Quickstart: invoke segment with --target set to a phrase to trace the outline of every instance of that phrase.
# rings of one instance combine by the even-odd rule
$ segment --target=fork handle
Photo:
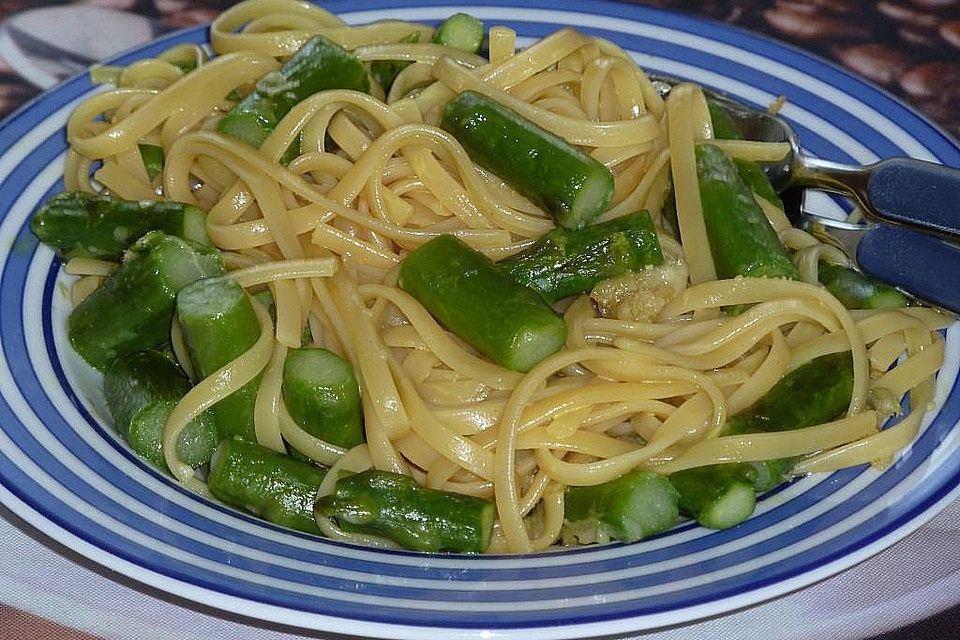
[[[960,277],[960,247],[931,236],[902,227],[887,225],[876,225],[862,236],[857,247],[857,263],[866,274],[897,287],[922,300],[960,315],[960,287],[956,284]]]
[[[960,236],[960,169],[909,158],[890,158],[869,166],[865,189],[867,202],[883,220],[923,228],[945,236]]]

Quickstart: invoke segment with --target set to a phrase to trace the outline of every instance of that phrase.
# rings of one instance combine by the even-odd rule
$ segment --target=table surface
[[[647,640],[674,640],[708,637],[718,640],[763,636],[781,639],[938,639],[960,637],[960,502],[956,502],[909,537],[863,563],[818,584],[758,606],[688,626],[633,636]],[[930,0],[859,2],[852,0],[707,0],[639,0],[635,3],[661,7],[724,21],[790,42],[832,59],[903,98],[955,136],[960,135],[960,1]],[[8,510],[0,506],[0,637],[7,640],[178,639],[288,640],[310,636],[193,606],[97,566],[34,530]],[[129,41],[114,45],[122,50],[170,30],[207,21],[232,2],[179,0],[87,0],[72,4],[21,0],[0,0],[0,20],[21,19],[31,10],[56,4],[125,12],[130,25],[124,32]],[[73,67],[39,66],[33,73],[5,62],[0,50],[0,118],[77,68],[76,64],[110,55],[115,51],[84,50]]]

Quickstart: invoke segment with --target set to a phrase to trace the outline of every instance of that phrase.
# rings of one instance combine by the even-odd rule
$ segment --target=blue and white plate
[[[867,558],[914,530],[959,494],[960,474],[960,392],[956,387],[960,334],[948,330],[946,363],[939,377],[938,412],[912,447],[886,470],[859,468],[799,480],[764,498],[754,518],[731,530],[715,532],[688,525],[638,544],[585,548],[520,557],[477,557],[430,555],[358,548],[286,531],[190,494],[137,459],[109,428],[93,378],[69,348],[63,334],[68,303],[58,261],[30,235],[28,220],[38,203],[60,189],[65,143],[63,127],[72,108],[93,89],[87,77],[76,77],[36,100],[0,125],[0,478],[0,501],[38,529],[90,559],[157,589],[218,609],[299,627],[367,636],[427,639],[456,637],[569,638],[620,633],[677,624],[747,606],[815,582]],[[783,94],[790,100],[783,114],[795,124],[807,149],[824,158],[865,163],[887,155],[909,155],[960,167],[960,148],[947,135],[887,94],[804,52],[725,26],[635,6],[594,1],[583,11],[557,10],[550,0],[491,0],[447,5],[437,0],[342,0],[327,4],[352,24],[385,18],[436,21],[462,9],[517,30],[523,45],[568,24],[618,42],[649,70],[690,78],[762,106]],[[205,42],[205,29],[177,33],[118,59],[125,64],[183,42]]]

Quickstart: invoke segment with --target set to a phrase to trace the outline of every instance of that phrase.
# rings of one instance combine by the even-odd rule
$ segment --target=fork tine
[[[863,237],[874,225],[863,225],[846,223],[805,213],[803,217],[803,227],[820,241],[834,246],[843,251],[852,261],[857,262],[859,244]]]
[[[793,226],[808,231],[819,240],[836,247],[845,253],[852,261],[856,261],[858,243],[870,226],[848,223],[819,215],[810,208],[807,203],[807,197],[809,190],[796,188],[792,188],[780,194],[787,217]]]

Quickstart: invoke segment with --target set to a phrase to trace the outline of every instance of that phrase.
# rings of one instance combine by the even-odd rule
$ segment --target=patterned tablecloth
[[[632,0],[637,4],[669,9],[726,22],[806,48],[835,61],[898,95],[956,136],[960,136],[960,0]],[[0,118],[57,80],[98,59],[127,48],[163,32],[208,21],[233,2],[222,0],[81,0],[71,3],[30,0],[0,0],[0,20],[12,18],[34,38],[30,44],[38,51],[47,43],[47,61],[26,61],[5,47],[0,53]],[[87,20],[71,17],[69,30],[55,28],[60,18],[53,12],[35,12],[35,8],[50,8],[56,5],[87,9]],[[122,28],[113,29],[110,40],[85,36],[90,33],[99,34],[104,20],[118,20],[117,12],[127,13]],[[72,50],[73,56],[58,55],[65,49]]]
[[[637,636],[649,640],[775,638],[782,640],[878,638],[943,639],[960,637],[960,503],[956,503],[914,534],[877,556],[833,578],[763,605],[686,627]],[[810,49],[881,85],[908,102],[956,136],[960,136],[960,0],[636,0],[641,4],[668,8],[732,23]],[[38,533],[0,507],[0,638],[7,640],[90,640],[95,637],[122,640],[208,640],[212,638],[279,640],[304,636],[195,608],[96,567]],[[97,60],[177,28],[205,22],[231,3],[215,0],[85,0],[71,4],[20,0],[0,0],[0,22],[16,27],[17,39],[0,45],[0,118],[39,92]],[[103,31],[104,19],[119,25],[109,43],[89,35]]]

